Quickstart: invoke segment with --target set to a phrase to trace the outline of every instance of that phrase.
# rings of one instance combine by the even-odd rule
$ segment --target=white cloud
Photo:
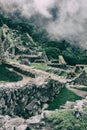
[[[0,7],[4,9],[6,12],[10,12],[13,13],[17,10],[18,10],[22,13],[20,14],[28,18],[29,18],[34,15],[37,14],[41,15],[42,18],[43,16],[43,20],[47,18],[48,20],[46,25],[42,25],[45,27],[46,26],[47,31],[48,31],[51,38],[59,39],[64,39],[69,40],[72,44],[75,41],[80,45],[87,48],[87,0],[0,0]],[[53,20],[53,17],[51,11],[50,13],[50,9],[54,9],[52,8],[57,8],[58,12],[57,11],[55,20]]]
[[[78,1],[74,0],[62,0],[60,3],[60,0],[58,0],[57,4],[56,4],[58,9],[59,9],[58,19],[57,17],[56,21],[50,21],[49,25],[48,26],[48,31],[52,38],[59,39],[65,39],[71,41],[72,43],[77,42],[77,44],[81,45],[82,46],[87,48],[87,12],[86,14],[87,10],[87,0],[76,0]]]
[[[34,7],[36,7],[36,10],[44,16],[48,18],[52,17],[48,10],[50,8],[54,6],[55,2],[55,0],[40,0],[38,3],[38,0],[34,0]]]
[[[49,17],[50,19],[51,15],[48,10],[49,8],[53,7],[55,0],[50,0],[52,1],[48,0],[40,0],[38,3],[38,0],[6,0],[8,1],[4,0],[0,0],[0,4],[1,8],[5,9],[3,10],[9,13],[9,12],[13,12],[12,13],[16,11],[17,10],[21,11],[21,14],[24,15],[29,18],[31,16],[35,14],[35,13],[39,13],[39,14],[43,15],[43,16],[48,18]]]

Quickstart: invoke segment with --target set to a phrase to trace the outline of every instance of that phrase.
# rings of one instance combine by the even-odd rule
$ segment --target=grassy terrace
[[[54,100],[51,104],[50,102],[49,105],[48,110],[53,110],[57,109],[62,105],[66,103],[66,101],[74,101],[82,99],[82,97],[76,95],[76,94],[65,88],[62,89],[62,90]],[[50,68],[48,67],[50,66],[45,65],[47,64],[42,64],[34,63],[30,65],[34,67],[37,69],[39,69],[45,71]],[[60,76],[65,76],[66,75],[63,71]],[[51,71],[50,73],[52,73]]]
[[[74,115],[75,114],[73,114],[75,110],[74,109],[70,110],[72,109],[67,109],[65,110],[60,110],[52,112],[53,113],[49,115],[46,119],[46,121],[50,123],[51,127],[53,127],[53,130],[87,130],[87,115],[85,115],[81,117],[79,118],[81,119],[77,119]],[[85,113],[87,113],[87,106],[84,110]]]
[[[12,62],[17,63],[19,62],[15,59],[13,59],[7,58],[6,61],[8,62]]]
[[[77,86],[73,86],[73,88],[84,91],[87,91],[87,86],[81,85]]]
[[[48,66],[44,63],[39,64],[41,63],[32,63],[31,66],[37,69],[39,69],[45,71],[47,70],[45,69],[49,69],[49,66]]]
[[[48,66],[44,63],[32,63],[31,66],[37,69],[44,70],[42,71],[46,71],[49,73],[54,73],[53,69],[55,69],[54,67]],[[67,74],[64,70],[63,72],[60,68],[61,71],[62,72],[58,75],[61,76],[65,77]],[[57,69],[59,69],[59,68],[55,68]],[[48,69],[49,71],[47,71]],[[50,70],[49,69],[50,67]]]
[[[8,70],[4,65],[0,65],[0,81],[7,82],[16,82],[22,80],[22,76],[19,75],[11,70]]]
[[[78,89],[83,91],[87,91],[87,85],[86,87],[78,88]]]
[[[56,98],[54,100],[51,104],[50,102],[49,105],[48,110],[54,110],[59,108],[60,106],[65,104],[67,100],[68,101],[74,101],[82,99],[82,97],[78,96],[77,95],[66,88],[63,88]]]

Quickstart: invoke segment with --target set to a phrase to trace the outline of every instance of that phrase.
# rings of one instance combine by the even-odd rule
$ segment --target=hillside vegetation
[[[32,38],[33,38],[34,42],[36,42],[36,46],[40,46],[38,47],[43,51],[45,51],[49,59],[49,60],[54,59],[58,59],[58,55],[63,55],[67,63],[72,65],[77,64],[87,64],[87,61],[86,50],[83,50],[83,49],[76,46],[72,45],[65,40],[64,39],[60,41],[53,40],[52,41],[49,37],[45,29],[43,29],[40,27],[38,27],[32,24],[30,24],[26,22],[20,22],[20,20],[13,20],[7,17],[5,17],[2,15],[0,15],[0,26],[2,26],[4,24],[8,25],[9,28],[16,30],[18,30],[20,34],[24,36],[25,33],[29,33]],[[25,41],[28,39],[24,39]]]
[[[67,110],[62,110],[56,111],[51,114],[47,117],[47,120],[51,125],[54,129],[52,130],[87,130],[87,115],[83,116],[79,119],[76,118],[73,113],[74,113],[75,110],[73,109],[65,109]],[[83,111],[86,113],[87,113],[87,108]]]

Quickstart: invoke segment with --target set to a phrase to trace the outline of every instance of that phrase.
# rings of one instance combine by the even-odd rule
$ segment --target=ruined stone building
[[[0,28],[0,63],[1,65],[4,59],[4,52],[3,47],[2,34],[2,30]]]
[[[0,63],[1,65],[4,61],[5,62],[4,47],[4,43],[6,39],[6,35],[7,31],[6,30],[7,26],[5,25],[3,25],[0,29]]]
[[[59,55],[59,64],[62,65],[66,65],[67,64],[63,56],[61,55]]]

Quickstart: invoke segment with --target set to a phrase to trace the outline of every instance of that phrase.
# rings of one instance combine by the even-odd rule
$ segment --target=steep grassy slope
[[[0,82],[3,82],[1,81],[6,82],[16,82],[22,80],[22,76],[18,75],[18,74],[11,70],[8,70],[4,65],[0,65]]]
[[[51,104],[50,102],[49,105],[48,110],[52,110],[59,109],[60,106],[64,104],[68,101],[72,101],[73,102],[77,100],[81,100],[83,98],[81,97],[76,95],[76,94],[65,88],[63,88],[61,92],[60,91],[60,95],[59,93],[58,95]]]

